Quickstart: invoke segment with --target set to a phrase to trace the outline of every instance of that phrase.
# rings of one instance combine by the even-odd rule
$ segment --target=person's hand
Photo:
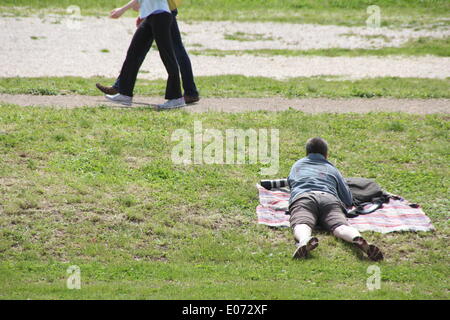
[[[133,10],[138,11],[140,10],[140,4],[137,2],[135,2],[132,7]]]
[[[136,22],[136,27],[139,27],[141,23],[142,23],[144,19],[142,19],[139,17],[137,17]]]
[[[110,13],[110,18],[117,19],[121,17],[124,13],[125,12],[123,8],[117,8],[113,10]]]

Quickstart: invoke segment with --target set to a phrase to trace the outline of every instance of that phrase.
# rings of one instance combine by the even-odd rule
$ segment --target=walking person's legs
[[[181,35],[176,18],[178,12],[175,9],[172,13],[173,19],[170,30],[172,38],[173,47],[181,75],[185,101],[188,104],[198,102],[200,99],[198,90],[195,83],[190,59],[181,39]],[[97,82],[96,87],[105,94],[113,95],[119,93],[120,75],[111,87],[105,86]],[[150,48],[149,45],[147,52],[142,51],[140,55],[136,56],[136,59],[141,65],[144,60]]]
[[[153,32],[148,18],[144,20],[136,31],[133,37],[127,52],[126,58],[122,66],[121,72],[118,81],[119,89],[117,94],[106,95],[107,99],[127,105],[131,105],[134,87],[136,80],[137,74],[146,54],[151,46],[153,41]],[[96,87],[99,87],[98,83]]]
[[[196,86],[194,79],[191,62],[188,54],[183,44],[180,31],[178,25],[176,17],[178,13],[175,9],[172,13],[173,19],[171,27],[171,35],[175,54],[180,70],[186,103],[191,103],[199,101],[199,93]]]
[[[152,15],[151,24],[154,37],[158,47],[159,54],[168,74],[165,97],[168,101],[164,104],[159,106],[161,108],[171,108],[184,106],[184,99],[181,92],[181,85],[179,67],[175,56],[171,37],[170,28],[173,19],[171,14],[165,12],[163,13]]]
[[[143,62],[151,47],[151,45],[149,45],[148,48],[148,50],[142,50],[139,55],[136,56],[136,60],[141,66]],[[120,88],[120,74],[111,88],[115,88],[119,93]]]
[[[105,86],[99,83],[96,83],[96,87],[102,92],[109,95],[113,95],[119,93],[120,77],[121,76],[117,77],[115,83],[111,86]],[[141,66],[146,56],[151,47],[150,43],[147,50],[143,50],[136,58],[138,62]],[[141,19],[139,16],[136,21],[136,27],[138,28],[142,23],[145,19]]]
[[[134,35],[127,53],[127,55],[121,70],[119,77],[119,90],[120,94],[132,97],[137,75],[140,68],[147,53],[152,45],[155,36],[151,21],[151,16],[144,20],[136,31]]]

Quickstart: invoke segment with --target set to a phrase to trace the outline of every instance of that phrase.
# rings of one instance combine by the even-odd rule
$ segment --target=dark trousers
[[[184,46],[182,41],[180,32],[176,18],[178,11],[174,10],[172,13],[173,19],[170,30],[172,39],[173,46],[175,54],[179,67],[181,75],[183,88],[185,95],[194,96],[198,96],[199,94],[194,79],[191,62],[187,52]],[[136,57],[136,59],[141,65],[146,56],[147,52],[143,52],[141,55]],[[120,77],[118,77],[113,87],[119,90],[119,85]]]
[[[175,56],[171,36],[170,30],[173,18],[171,13],[162,13],[151,15],[144,20],[135,32],[127,53],[119,78],[119,92],[124,95],[129,96],[133,96],[133,92],[138,72],[147,53],[152,45],[154,39],[157,44],[160,56],[168,74],[165,97],[168,100],[182,97],[178,63]]]

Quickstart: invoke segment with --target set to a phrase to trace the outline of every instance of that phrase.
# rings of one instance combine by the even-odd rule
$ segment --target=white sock
[[[361,235],[357,229],[353,227],[344,225],[341,225],[334,230],[333,233],[335,236],[348,242],[353,242],[354,237],[361,237]]]
[[[298,241],[298,245],[301,246],[306,245],[309,240],[311,237],[312,230],[308,225],[304,224],[297,224],[294,228],[294,236],[297,241]]]

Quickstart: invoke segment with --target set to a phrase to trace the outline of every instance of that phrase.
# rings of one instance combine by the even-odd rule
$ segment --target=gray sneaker
[[[123,95],[119,93],[118,94],[112,95],[105,95],[106,99],[110,100],[110,101],[119,103],[123,105],[130,106],[131,106],[132,102],[132,97]]]
[[[162,110],[173,109],[182,107],[187,106],[183,97],[180,98],[176,99],[172,99],[167,101],[163,104],[158,105],[158,110]]]

